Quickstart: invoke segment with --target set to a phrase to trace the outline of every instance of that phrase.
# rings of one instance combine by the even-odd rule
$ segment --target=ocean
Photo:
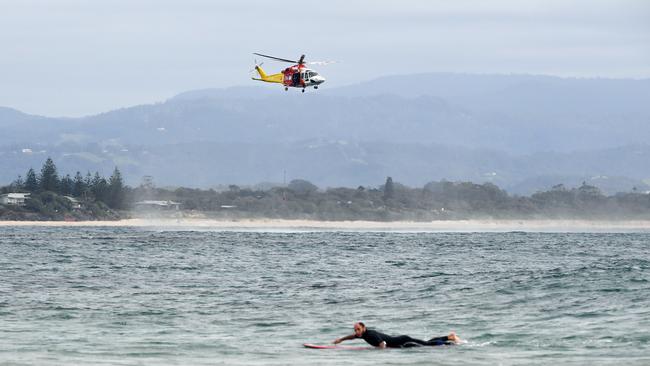
[[[487,233],[316,231],[254,231],[168,230],[114,227],[0,227],[0,365],[337,365],[353,363],[357,365],[547,365],[650,365],[650,233]],[[334,339],[351,333],[355,321],[392,335],[405,334],[424,339],[454,331],[466,342],[457,346],[378,350],[315,350],[303,348],[302,343],[330,344]],[[365,345],[360,339],[343,344]]]

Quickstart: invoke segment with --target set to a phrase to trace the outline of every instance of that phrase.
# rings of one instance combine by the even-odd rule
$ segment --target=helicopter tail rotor
[[[250,72],[248,73],[251,73],[257,70],[257,68],[262,66],[264,63],[263,61],[260,63],[259,64],[256,58],[254,61],[254,67],[248,71]]]

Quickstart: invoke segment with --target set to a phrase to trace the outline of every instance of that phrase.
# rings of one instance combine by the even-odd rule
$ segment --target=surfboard
[[[314,349],[328,349],[349,350],[370,350],[375,348],[376,347],[366,346],[355,346],[333,345],[319,345],[307,343],[306,343],[302,345],[307,348]]]

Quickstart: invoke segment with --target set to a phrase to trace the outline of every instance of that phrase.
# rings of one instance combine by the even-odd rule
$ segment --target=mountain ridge
[[[390,174],[394,171],[409,177],[404,183],[421,184],[416,175],[472,180],[481,179],[480,164],[487,151],[499,152],[501,186],[512,187],[540,176],[616,176],[636,182],[650,178],[650,167],[635,160],[623,174],[619,174],[621,156],[633,161],[633,155],[615,150],[633,146],[644,146],[650,129],[650,79],[581,79],[528,75],[420,74],[380,78],[364,84],[306,93],[285,92],[259,86],[196,90],[180,93],[163,102],[133,106],[79,118],[53,118],[33,116],[8,108],[0,108],[0,158],[0,179],[8,180],[24,173],[25,167],[17,169],[22,156],[25,163],[31,160],[22,151],[54,151],[78,157],[80,167],[102,167],[104,161],[119,165],[129,161],[140,168],[129,170],[132,180],[137,174],[148,175],[146,165],[158,165],[142,155],[113,154],[117,151],[169,149],[169,156],[159,154],[158,159],[178,161],[174,156],[179,154],[197,162],[196,172],[188,171],[187,176],[200,177],[203,185],[269,181],[268,177],[251,174],[218,176],[202,173],[198,166],[209,167],[227,164],[228,158],[252,169],[271,165],[274,152],[284,148],[312,157],[307,164],[274,168],[294,171],[321,166],[340,166],[330,171],[334,179],[313,176],[317,183],[332,185],[339,183],[354,184],[352,177],[367,184]],[[364,153],[374,165],[338,165],[325,155],[347,150],[340,147],[323,150],[320,155],[309,155],[302,146],[304,141],[341,141],[351,144],[369,144]],[[173,164],[166,173],[163,166],[154,169],[161,182],[184,183],[175,179]],[[202,152],[190,149],[191,145],[210,146],[205,151],[225,155],[225,160],[211,159]],[[423,167],[442,170],[434,174],[417,171]],[[267,151],[257,151],[250,146],[275,146]],[[291,160],[286,152],[274,157],[283,161]],[[382,156],[399,170],[377,161]],[[421,146],[439,146],[445,154]],[[248,161],[239,161],[237,154],[246,154]],[[521,166],[539,166],[538,172]],[[556,161],[544,160],[556,153]],[[243,179],[231,183],[225,179]]]

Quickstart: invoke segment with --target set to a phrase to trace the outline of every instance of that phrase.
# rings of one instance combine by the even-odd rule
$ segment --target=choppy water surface
[[[17,364],[239,364],[399,364],[418,365],[441,364],[650,364],[650,234],[450,233],[298,232],[290,233],[186,231],[146,231],[129,228],[0,228],[0,363]],[[396,350],[341,351],[302,349],[303,342],[325,343],[352,332],[352,323],[358,320],[389,333],[425,338],[455,331],[469,342],[460,346]]]

